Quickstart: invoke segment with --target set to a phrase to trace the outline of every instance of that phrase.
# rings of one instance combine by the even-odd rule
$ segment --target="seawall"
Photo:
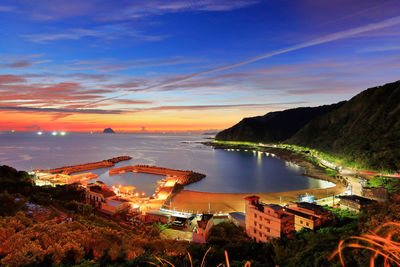
[[[145,173],[158,175],[165,176],[174,176],[178,178],[178,184],[183,185],[187,185],[198,181],[204,178],[205,176],[204,174],[198,173],[188,170],[178,170],[161,167],[157,166],[143,165],[136,165],[134,166],[126,166],[118,168],[110,169],[109,171],[109,175],[119,174],[121,173],[130,172]]]
[[[66,174],[68,175],[72,173],[91,170],[101,168],[111,167],[113,166],[117,163],[121,161],[129,160],[132,158],[129,156],[118,156],[120,157],[116,157],[109,159],[97,162],[93,162],[89,163],[66,166],[58,168],[46,170],[37,170],[40,172],[44,172],[54,174]]]

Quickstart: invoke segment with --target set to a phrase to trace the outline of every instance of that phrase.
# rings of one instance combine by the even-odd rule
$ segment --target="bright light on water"
[[[59,134],[63,136],[67,133],[63,131]]]
[[[55,130],[53,133],[52,131],[52,135],[55,136],[58,134]]]
[[[42,135],[44,133],[40,131],[36,133],[39,135]]]

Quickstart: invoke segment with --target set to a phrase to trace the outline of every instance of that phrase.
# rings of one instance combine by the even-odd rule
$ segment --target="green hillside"
[[[277,142],[285,140],[289,138],[305,125],[313,119],[336,109],[345,103],[341,102],[337,104],[314,107],[305,107],[267,113],[267,115],[248,118],[244,119],[232,127],[221,132],[216,135],[216,140],[227,141],[240,141],[263,142]]]
[[[354,97],[339,108],[333,111],[313,120],[300,130],[291,138],[286,141],[289,143],[311,147],[336,156],[343,159],[348,164],[352,164],[356,167],[383,170],[400,171],[400,80],[386,85],[367,89]]]

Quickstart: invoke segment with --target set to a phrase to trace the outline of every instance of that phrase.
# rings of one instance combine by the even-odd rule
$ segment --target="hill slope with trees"
[[[289,138],[314,118],[321,116],[340,107],[345,102],[340,102],[340,103],[315,107],[304,107],[268,113],[263,116],[245,118],[237,124],[230,128],[222,131],[216,135],[216,140],[227,141],[240,141],[263,142],[277,142],[285,140]]]
[[[400,81],[368,89],[362,92],[354,97],[339,108],[311,121],[291,138],[286,141],[289,143],[310,147],[336,156],[357,167],[381,170],[400,171]]]

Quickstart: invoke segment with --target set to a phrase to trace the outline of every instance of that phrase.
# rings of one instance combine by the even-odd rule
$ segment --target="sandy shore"
[[[314,194],[315,198],[317,199],[342,193],[346,190],[346,186],[337,180],[327,175],[326,174],[324,169],[310,162],[303,158],[286,151],[278,150],[262,150],[271,152],[283,159],[297,164],[305,168],[305,172],[307,176],[325,180],[335,183],[335,186],[328,188],[323,188],[299,190],[283,192],[265,193],[215,193],[199,192],[187,190],[183,190],[173,197],[171,204],[171,208],[174,208],[179,211],[194,212],[200,213],[203,212],[237,212],[235,211],[243,212],[245,203],[244,198],[251,195],[256,195],[260,197],[261,201],[268,203],[282,204],[283,205],[291,201],[297,201],[298,194],[306,194],[304,193]]]
[[[244,212],[244,207],[245,203],[244,198],[251,195],[256,195],[260,197],[261,201],[268,203],[282,204],[283,205],[291,201],[297,201],[297,195],[307,193],[314,194],[316,199],[325,197],[334,194],[336,195],[342,193],[347,189],[343,184],[337,184],[336,186],[329,188],[321,189],[308,189],[284,192],[264,193],[249,194],[243,193],[215,193],[199,192],[187,190],[183,190],[175,196],[171,203],[172,207],[179,211],[199,212],[207,212],[210,204],[210,211],[213,212],[236,212],[234,211]]]

